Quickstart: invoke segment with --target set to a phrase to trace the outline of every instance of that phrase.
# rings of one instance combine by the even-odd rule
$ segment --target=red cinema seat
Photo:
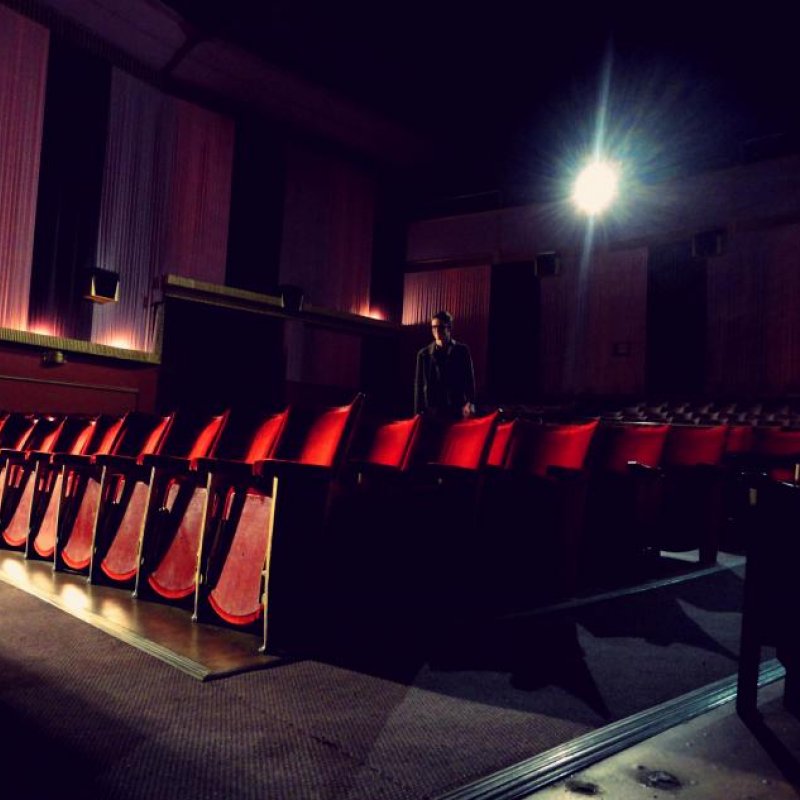
[[[258,424],[244,434],[236,418],[232,425],[227,412],[209,420],[185,458],[162,456],[146,457],[143,463],[152,465],[154,469],[151,485],[151,501],[144,524],[141,551],[141,564],[136,586],[136,595],[174,602],[188,601],[193,605],[197,587],[199,559],[205,519],[214,517],[216,511],[209,504],[209,469],[217,470],[224,464],[228,473],[235,468],[248,468],[258,458],[270,453],[282,430],[286,414],[274,415],[258,420]],[[219,452],[225,459],[216,457]]]
[[[2,451],[5,463],[3,468],[2,497],[0,501],[0,531],[2,535],[0,546],[11,549],[24,550],[27,542],[35,484],[34,476],[38,459],[31,457],[35,453],[49,455],[53,450],[66,422],[64,417],[42,416],[37,418],[30,429],[20,449],[7,448]]]
[[[569,596],[574,593],[576,587],[578,550],[586,495],[585,461],[598,424],[597,420],[568,423],[538,423],[522,419],[507,422],[491,458],[497,468],[488,477],[481,512],[482,537],[491,547],[484,546],[482,556],[492,590],[491,602],[504,608],[516,608]]]
[[[800,430],[765,426],[753,428],[753,439],[750,451],[752,467],[761,472],[765,473],[774,480],[800,482]]]
[[[128,584],[133,581],[138,569],[140,535],[147,507],[149,483],[151,470],[143,465],[144,456],[159,454],[163,451],[175,421],[175,414],[167,414],[157,419],[136,456],[117,454],[96,456],[96,460],[102,467],[99,501],[95,521],[89,577],[92,583]]]
[[[663,475],[661,495],[652,512],[651,532],[648,544],[658,550],[684,550],[699,549],[699,562],[704,565],[716,563],[725,510],[725,473],[723,465],[728,429],[726,424],[708,426],[672,424],[668,433],[661,464]]]
[[[31,454],[36,461],[36,469],[34,477],[34,494],[29,516],[26,550],[26,557],[34,559],[53,560],[56,540],[58,516],[66,467],[64,462],[71,457],[81,457],[99,444],[104,434],[116,421],[112,418],[99,416],[90,418],[68,417],[51,454],[43,453]]]
[[[645,566],[648,536],[653,514],[660,498],[662,474],[659,469],[670,425],[662,423],[634,422],[601,424],[589,453],[589,487],[581,559],[581,585],[586,589],[609,588],[638,576]]]
[[[195,608],[195,619],[221,622],[238,627],[248,627],[263,619],[263,650],[268,648],[268,635],[277,607],[280,612],[279,627],[287,618],[294,618],[309,599],[303,593],[314,591],[304,570],[314,559],[314,540],[324,524],[332,481],[343,462],[362,400],[360,394],[349,405],[314,411],[293,409],[287,418],[272,426],[282,434],[273,441],[273,455],[254,460],[250,474],[238,470],[228,471],[225,464],[216,465],[209,460],[209,505],[217,511],[208,515],[201,555],[201,569]],[[287,637],[303,632],[290,625],[281,629]]]
[[[209,416],[182,411],[163,418],[161,426],[153,431],[136,459],[121,459],[116,456],[98,457],[105,468],[94,543],[95,553],[90,571],[90,580],[115,585],[125,584],[138,578],[139,569],[145,555],[143,548],[147,520],[166,498],[165,493],[173,477],[179,485],[178,473],[189,469],[194,460],[204,456],[216,441],[227,414]]]
[[[91,443],[87,452],[80,454],[54,455],[54,463],[62,465],[62,478],[56,518],[54,547],[52,556],[55,571],[65,570],[83,572],[87,571],[90,563],[95,521],[99,504],[102,468],[97,462],[97,457],[126,451],[126,445],[132,440],[138,440],[137,435],[144,415],[126,413],[116,419],[112,418],[98,440]],[[44,543],[40,543],[44,550],[48,546]]]
[[[143,465],[150,468],[149,497],[141,532],[139,565],[134,593],[138,596],[150,596],[169,601],[179,601],[194,597],[198,552],[207,496],[206,473],[198,467],[201,461],[214,455],[228,422],[229,411],[222,414],[211,416],[197,432],[190,450],[184,455],[149,455],[142,458]]]
[[[737,712],[747,720],[759,719],[759,675],[764,647],[775,648],[775,654],[786,670],[783,699],[785,709],[800,718],[800,641],[797,636],[796,622],[800,609],[800,588],[796,576],[796,566],[800,557],[800,538],[794,533],[800,516],[800,485],[794,481],[778,481],[763,473],[752,481],[753,495],[746,551],[747,559],[742,614],[737,693]]]

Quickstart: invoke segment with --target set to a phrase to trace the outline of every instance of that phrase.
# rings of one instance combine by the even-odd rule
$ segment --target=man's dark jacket
[[[475,382],[473,364],[470,352],[467,346],[452,339],[437,355],[435,341],[418,351],[416,363],[414,402],[415,413],[430,411],[458,417],[466,402],[475,403]]]

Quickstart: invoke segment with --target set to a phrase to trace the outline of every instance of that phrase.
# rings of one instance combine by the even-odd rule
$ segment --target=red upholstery
[[[114,582],[126,582],[136,575],[138,568],[138,553],[140,536],[147,504],[148,486],[139,474],[129,471],[107,473],[98,510],[97,529],[107,533],[103,528],[106,519],[100,516],[111,508],[122,506],[122,516],[112,534],[111,544],[103,543],[108,547],[98,566],[105,576]],[[160,418],[147,436],[136,460],[140,463],[145,455],[159,454],[165,444],[167,435],[174,421],[175,415],[169,414]],[[93,581],[100,577],[93,565],[90,575]],[[94,545],[98,541],[95,534]]]
[[[28,459],[23,459],[21,454],[33,452],[51,453],[65,425],[65,417],[39,417],[25,440],[24,450],[13,456],[13,460],[7,463],[4,470],[0,508],[0,527],[2,531],[2,540],[7,547],[22,548],[26,546],[30,524],[30,512],[32,507],[35,484],[31,479],[36,465]]]
[[[407,469],[410,463],[414,445],[419,435],[421,416],[417,415],[409,419],[398,420],[385,423],[377,427],[365,456],[364,461],[371,464],[377,464],[403,470]]]
[[[84,463],[66,466],[58,519],[61,540],[54,555],[55,569],[65,567],[71,570],[84,571],[90,564],[95,522],[100,503],[100,468],[94,462],[94,456],[121,454],[136,459],[153,432],[163,428],[164,418],[135,412],[123,415],[111,423]]]
[[[263,612],[261,597],[261,576],[267,554],[268,522],[273,499],[265,495],[247,493],[234,539],[218,581],[209,595],[209,604],[220,618],[233,625],[244,626],[257,621]]]
[[[155,568],[147,577],[147,585],[160,597],[171,600],[178,600],[192,595],[195,589],[198,552],[201,542],[203,522],[208,494],[206,487],[189,482],[188,486],[183,486],[183,491],[192,492],[176,530],[163,557]],[[262,421],[250,438],[245,459],[249,463],[272,456],[286,425],[289,409],[278,414],[271,415]],[[166,508],[173,509],[181,487],[178,482],[173,482],[164,503]],[[214,443],[219,441],[219,433]]]
[[[214,447],[218,440],[228,417],[228,412],[213,417],[198,435],[187,457],[190,462],[200,458],[207,457],[213,453]]]
[[[583,468],[588,448],[598,424],[597,419],[584,423],[560,424],[556,423],[542,424],[531,423],[525,420],[518,420],[506,453],[505,465],[507,469],[521,470],[529,474],[544,477],[550,467],[558,467],[579,470]]]
[[[725,451],[729,455],[738,455],[750,453],[753,449],[755,444],[755,428],[751,425],[731,425],[729,428]]]
[[[764,426],[753,429],[753,450],[757,455],[772,456],[792,456],[800,453],[800,430],[786,430],[781,428]]]
[[[708,426],[686,425],[671,425],[666,440],[662,459],[662,463],[666,466],[716,465],[720,463],[725,450],[727,431],[727,425]]]
[[[262,576],[268,568],[275,515],[273,505],[277,501],[268,495],[268,488],[257,478],[246,486],[229,486],[225,501],[226,515],[235,506],[239,512],[223,521],[221,528],[232,527],[230,545],[221,564],[211,566],[217,576],[212,585],[208,585],[207,603],[219,618],[233,625],[248,625],[257,620],[265,608],[262,599]],[[297,456],[289,460],[297,464],[332,467],[341,459],[345,448],[350,425],[360,408],[362,396],[358,395],[350,405],[323,410],[310,421],[297,447]],[[291,484],[288,488],[290,496],[303,479],[299,472],[283,478],[279,474],[279,481]],[[312,497],[318,492],[300,493],[304,515],[316,504]],[[292,513],[284,516],[285,525],[291,525]],[[223,488],[215,489],[218,499]]]
[[[72,455],[83,455],[88,449],[97,426],[97,418],[87,421],[83,430],[78,434],[68,452]]]
[[[299,463],[323,466],[332,466],[339,450],[342,438],[353,409],[351,405],[326,410],[318,416],[313,422],[305,437],[297,459]]]
[[[39,463],[38,468],[37,479],[29,515],[29,545],[26,551],[29,557],[37,556],[44,559],[52,558],[55,547],[58,504],[53,498],[60,496],[63,483],[64,469],[52,463]],[[71,455],[85,455],[97,431],[100,418],[96,417],[88,420],[68,420],[80,426],[70,432],[65,425],[55,448],[55,452],[65,452]],[[31,540],[33,551],[29,550]]]
[[[124,582],[133,578],[136,574],[138,566],[138,556],[139,534],[147,503],[148,485],[142,482],[136,482],[132,488],[132,493],[127,503],[115,537],[100,565],[103,572],[110,579],[117,582]]]
[[[111,424],[104,434],[98,446],[93,453],[97,455],[106,455],[115,452],[115,447],[119,444],[127,417],[127,413]]]
[[[21,430],[16,431],[16,435],[6,445],[9,449],[18,450],[23,450],[32,436],[39,421],[38,417],[29,417]]]
[[[667,424],[630,423],[610,426],[602,430],[605,447],[601,462],[597,465],[601,469],[617,473],[627,473],[629,461],[655,468],[660,463],[669,427]]]
[[[501,468],[505,465],[512,436],[517,421],[513,420],[500,423],[496,426],[489,453],[487,460],[487,464],[491,466]]]
[[[436,457],[432,463],[443,466],[454,467],[471,470],[476,470],[482,467],[488,454],[489,446],[498,418],[498,411],[483,417],[461,420],[454,422],[447,426],[439,446],[439,450]]]
[[[253,463],[257,461],[270,458],[274,456],[281,436],[285,430],[289,414],[289,407],[283,412],[270,416],[263,421],[252,438],[244,459],[246,463]]]
[[[775,480],[786,481],[796,481],[796,466],[790,463],[770,464],[770,459],[775,459],[784,462],[795,459],[800,463],[800,430],[787,430],[779,428],[765,426],[754,429],[752,452],[767,463],[770,477]]]
[[[137,460],[141,462],[145,455],[156,454],[160,451],[160,448],[173,421],[174,415],[172,414],[162,417],[161,421],[155,426],[145,441],[139,453]]]

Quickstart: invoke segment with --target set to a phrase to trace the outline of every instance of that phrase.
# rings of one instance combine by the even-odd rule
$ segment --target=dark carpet
[[[739,571],[726,569],[700,578],[633,595],[553,612],[413,630],[398,624],[353,628],[340,646],[297,661],[204,684],[9,585],[0,584],[0,717],[4,787],[15,798],[49,798],[68,790],[95,798],[227,798],[279,798],[399,800],[433,797],[611,722],[736,672],[743,577]]]

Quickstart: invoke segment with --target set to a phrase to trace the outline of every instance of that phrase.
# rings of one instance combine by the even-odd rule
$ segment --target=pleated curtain
[[[92,342],[147,351],[152,350],[155,342],[156,302],[159,298],[159,280],[164,274],[171,273],[219,284],[224,284],[233,146],[233,121],[171,97],[117,69],[112,78],[108,136],[99,229],[97,266],[120,274],[120,302],[96,307],[93,318]]]
[[[28,324],[28,309],[43,118],[49,39],[49,32],[41,26],[0,5],[0,327],[25,330]]]
[[[491,265],[480,265],[410,272],[405,275],[402,322],[403,326],[413,326],[414,333],[408,334],[417,339],[420,347],[432,340],[430,322],[432,315],[441,310],[449,311],[454,317],[453,337],[467,344],[472,354],[476,375],[476,382],[479,388],[485,385],[491,278]]]

